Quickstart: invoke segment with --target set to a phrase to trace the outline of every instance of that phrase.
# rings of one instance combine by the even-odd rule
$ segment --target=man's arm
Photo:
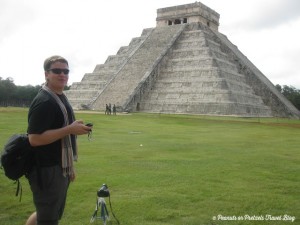
[[[54,142],[66,136],[71,134],[76,135],[80,135],[87,134],[91,129],[91,127],[89,127],[83,124],[83,121],[74,121],[73,123],[67,126],[60,128],[51,130],[47,130],[44,132],[40,134],[28,134],[30,144],[34,147],[39,146],[46,145]]]

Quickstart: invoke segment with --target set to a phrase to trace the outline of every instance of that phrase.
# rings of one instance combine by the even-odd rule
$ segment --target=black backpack
[[[3,151],[1,155],[1,166],[4,170],[5,174],[8,178],[17,182],[18,183],[16,195],[17,197],[21,190],[20,200],[21,200],[22,190],[19,179],[23,176],[29,173],[33,167],[34,158],[34,154],[33,149],[30,144],[27,134],[16,134],[9,138],[9,139],[4,147]]]

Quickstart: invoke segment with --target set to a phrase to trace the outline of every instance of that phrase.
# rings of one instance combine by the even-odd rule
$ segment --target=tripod
[[[96,207],[94,213],[92,216],[90,220],[90,223],[94,222],[96,218],[97,219],[101,219],[103,220],[103,224],[106,225],[106,221],[109,220],[109,215],[106,205],[105,199],[103,197],[99,197],[97,198]],[[100,207],[100,216],[97,216],[97,213],[99,209]]]

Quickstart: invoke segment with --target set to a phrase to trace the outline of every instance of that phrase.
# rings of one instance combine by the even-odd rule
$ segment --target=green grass
[[[76,113],[77,118],[94,124],[93,139],[89,142],[86,136],[79,136],[79,160],[76,164],[77,180],[70,185],[65,213],[60,225],[87,225],[95,208],[96,192],[103,182],[107,184],[110,190],[113,210],[122,225],[249,225],[273,225],[290,224],[290,221],[282,221],[285,214],[296,218],[293,224],[298,224],[300,219],[300,153],[299,149],[300,121],[287,119],[215,117],[188,115],[138,114],[128,114],[113,116],[108,116],[98,113]],[[0,172],[0,225],[22,225],[34,208],[31,198],[31,192],[26,179],[22,177],[23,195],[21,204],[14,195],[15,185]],[[0,144],[3,145],[12,133],[26,132],[27,120],[27,109],[0,108]],[[241,217],[243,221],[212,220],[219,215]],[[265,221],[255,221],[247,219],[245,215],[262,217]],[[267,220],[266,215],[282,216],[280,221]],[[117,224],[112,216],[108,224]],[[103,224],[99,221],[95,224]]]

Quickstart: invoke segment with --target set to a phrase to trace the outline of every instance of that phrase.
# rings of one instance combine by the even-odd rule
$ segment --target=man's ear
[[[45,71],[45,80],[47,84],[49,80],[48,76],[48,72],[46,71]]]

